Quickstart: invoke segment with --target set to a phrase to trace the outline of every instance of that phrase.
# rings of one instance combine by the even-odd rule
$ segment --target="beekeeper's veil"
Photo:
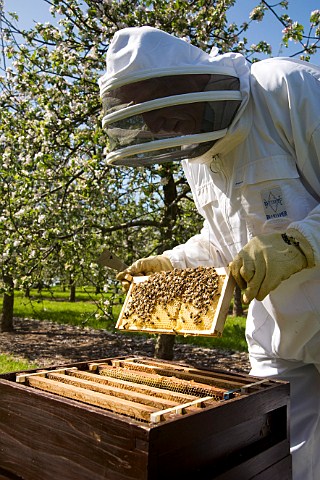
[[[108,137],[107,160],[108,164],[138,166],[199,157],[209,150],[217,139],[222,138],[226,133],[230,124],[238,116],[243,95],[239,79],[241,72],[248,70],[245,59],[239,54],[210,55],[183,40],[151,27],[136,27],[124,29],[116,33],[109,47],[107,55],[107,71],[99,82],[104,114],[103,125]]]

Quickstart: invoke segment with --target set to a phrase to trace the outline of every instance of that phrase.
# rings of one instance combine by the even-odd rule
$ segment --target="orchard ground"
[[[14,359],[27,361],[31,368],[35,366],[42,367],[65,364],[75,362],[122,356],[138,355],[150,357],[154,356],[155,342],[155,336],[134,335],[125,333],[114,333],[103,330],[57,323],[44,320],[14,318],[15,331],[10,333],[0,333],[0,354],[8,355]],[[188,364],[224,370],[231,372],[248,373],[249,369],[248,353],[223,348],[207,347],[192,344],[176,343],[174,347],[174,360]],[[20,370],[19,366],[12,370]],[[20,368],[25,369],[26,365]]]
[[[115,330],[114,325],[121,308],[121,297],[115,302],[110,316],[98,320],[96,316],[98,302],[106,299],[100,294],[96,294],[86,288],[78,288],[76,302],[68,302],[68,293],[61,289],[36,291],[32,290],[26,299],[21,292],[15,292],[14,313],[14,332],[0,333],[0,371],[17,370],[35,366],[42,367],[119,356],[135,355],[154,356],[156,336],[124,333]],[[221,369],[236,372],[249,372],[249,364],[244,335],[245,318],[228,316],[222,338],[194,337],[177,337],[174,348],[174,360],[200,366]],[[1,354],[7,356],[4,362],[1,368]],[[13,361],[27,362],[19,365]]]

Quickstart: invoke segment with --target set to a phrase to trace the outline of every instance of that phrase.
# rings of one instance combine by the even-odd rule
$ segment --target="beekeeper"
[[[205,220],[202,230],[186,242],[158,256],[138,260],[118,277],[125,284],[125,274],[146,274],[157,271],[200,266],[229,266],[249,306],[246,328],[252,375],[284,379],[291,382],[291,409],[290,422],[294,480],[320,480],[320,205],[320,68],[301,61],[285,58],[266,59],[250,66],[242,55],[234,53],[219,55],[215,49],[210,55],[183,40],[151,27],[121,29],[114,37],[107,54],[107,73],[99,80],[104,111],[103,124],[110,141],[107,158],[108,164],[140,166],[177,160],[181,161],[198,210]]]

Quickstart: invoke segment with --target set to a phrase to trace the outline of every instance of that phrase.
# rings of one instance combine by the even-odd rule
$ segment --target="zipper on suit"
[[[225,170],[223,167],[223,161],[220,155],[217,154],[212,157],[212,161],[210,165],[210,171],[214,174],[220,175],[223,179],[224,183],[224,187],[223,190],[224,196],[220,198],[222,202],[221,209],[223,213],[225,221],[229,229],[231,237],[233,238],[232,232],[232,228],[227,210],[227,204],[226,199],[230,197],[230,179],[227,175]]]

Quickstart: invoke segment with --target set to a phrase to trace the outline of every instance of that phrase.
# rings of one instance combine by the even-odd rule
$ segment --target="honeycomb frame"
[[[152,313],[144,315],[132,311],[132,307],[135,296],[135,290],[141,283],[146,282],[151,278],[155,278],[157,274],[142,277],[140,276],[134,277],[125,300],[116,325],[116,329],[127,331],[136,331],[153,334],[171,334],[189,336],[189,335],[206,336],[220,336],[222,335],[225,322],[233,295],[235,284],[234,279],[225,268],[215,268],[209,267],[217,274],[217,292],[207,301],[208,305],[205,312],[200,308],[193,305],[192,301],[182,301],[181,298],[169,299],[165,305],[158,303]],[[147,304],[151,299],[145,298],[141,300]],[[208,296],[205,292],[206,284],[203,288],[204,295]]]

